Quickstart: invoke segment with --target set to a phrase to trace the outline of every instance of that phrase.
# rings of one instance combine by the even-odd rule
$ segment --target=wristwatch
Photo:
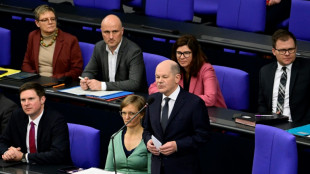
[[[25,158],[25,154],[24,152],[21,160],[23,163],[27,163],[26,156]]]

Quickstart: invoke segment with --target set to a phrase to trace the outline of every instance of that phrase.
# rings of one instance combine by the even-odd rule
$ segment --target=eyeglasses
[[[182,55],[186,58],[188,58],[191,54],[193,52],[187,51],[184,52],[176,51],[176,54],[179,59]]]
[[[131,119],[136,113],[132,112],[125,112],[119,111],[121,116],[124,117],[128,115]]]
[[[285,55],[287,51],[290,55],[291,54],[296,52],[296,48],[290,48],[288,49],[274,49],[276,50],[280,53],[278,54]]]
[[[54,17],[50,18],[45,18],[37,21],[39,21],[44,23],[48,23],[46,22],[50,21],[54,23],[57,19]]]

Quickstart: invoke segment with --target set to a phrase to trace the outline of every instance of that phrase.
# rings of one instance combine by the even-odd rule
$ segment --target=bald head
[[[159,64],[158,65],[156,69],[155,75],[157,87],[160,93],[162,93],[167,96],[168,96],[174,92],[178,86],[181,77],[179,65],[175,62],[171,60],[167,60],[165,61],[164,61]]]
[[[120,25],[118,26],[122,27],[122,23],[118,16],[114,15],[111,15],[113,14],[107,16],[102,20],[101,25],[101,27],[105,25]]]
[[[108,15],[102,20],[101,25],[101,30],[103,38],[105,42],[108,46],[111,52],[113,53],[117,47],[120,42],[121,42],[124,30],[123,26],[122,28],[122,23],[120,19],[115,15]]]

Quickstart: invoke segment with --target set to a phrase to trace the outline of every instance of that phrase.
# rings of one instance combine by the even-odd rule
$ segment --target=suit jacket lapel
[[[189,90],[190,93],[194,93],[195,88],[197,85],[196,86],[197,80],[198,75],[199,77],[199,73],[196,77],[192,76],[191,77],[190,83]]]
[[[155,108],[153,108],[155,109],[151,111],[155,113],[153,114],[152,112],[151,115],[154,115],[153,120],[152,118],[150,119],[154,124],[154,129],[158,129],[153,131],[156,132],[160,132],[160,136],[162,137],[155,137],[158,138],[162,139],[163,135],[163,131],[161,125],[161,110],[162,110],[161,106],[162,98],[162,94],[160,93],[159,92],[156,98],[156,99],[153,104]]]
[[[291,75],[290,82],[289,93],[290,95],[288,96],[291,96],[295,81],[298,73],[299,65],[297,61],[295,60],[296,61],[292,64]]]
[[[98,55],[102,55],[103,53],[103,56],[101,56],[102,67],[103,67],[102,73],[103,73],[102,77],[104,81],[109,81],[109,71],[108,56],[108,51],[106,49],[106,44],[103,45],[105,46],[98,51],[102,52],[102,53]]]
[[[127,41],[125,37],[123,37],[122,42],[120,46],[119,51],[117,56],[116,69],[116,76],[119,71],[118,69],[121,59],[122,61],[124,48],[126,46],[127,42]]]
[[[34,59],[35,67],[37,74],[39,71],[39,56],[38,58],[39,54],[40,43],[40,39],[41,33],[40,35],[40,30],[37,30],[39,31],[35,34],[37,35],[34,35],[33,42],[34,46],[33,44],[33,49]]]
[[[268,99],[268,105],[272,107],[272,102],[273,90],[274,82],[275,74],[277,67],[277,62],[275,62],[272,66],[269,73],[268,72],[269,76],[263,77],[266,78],[266,81],[269,86],[266,88],[268,91],[268,96],[271,96]]]
[[[58,28],[58,35],[56,40],[54,53],[53,58],[53,72],[56,68],[56,63],[59,57],[59,55],[61,51],[63,46],[64,38],[61,31]]]
[[[168,121],[166,129],[167,130],[171,121],[175,118],[180,110],[183,106],[185,100],[184,98],[184,94],[183,96],[184,92],[182,88],[181,87],[180,92],[176,100],[173,108],[169,118]]]
[[[28,115],[24,114],[23,123],[22,121],[22,125],[23,131],[22,129],[23,134],[22,135],[22,139],[25,140],[24,147],[26,150],[24,151],[27,151],[26,141],[27,129],[29,121],[29,119]]]

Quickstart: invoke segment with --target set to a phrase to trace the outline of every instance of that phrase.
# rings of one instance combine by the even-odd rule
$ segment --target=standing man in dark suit
[[[183,174],[194,174],[199,173],[198,168],[198,163],[197,150],[199,146],[207,141],[209,134],[210,123],[209,122],[208,112],[203,100],[197,96],[182,89],[178,84],[181,78],[180,69],[177,63],[170,60],[165,60],[157,66],[155,75],[156,79],[156,82],[159,92],[151,95],[155,100],[153,104],[149,106],[146,112],[143,137],[148,150],[152,153],[151,170],[151,174],[170,174],[174,173]],[[156,137],[162,144],[158,150],[155,146],[152,136]]]
[[[20,161],[29,163],[50,164],[64,164],[70,162],[70,151],[68,127],[63,116],[52,110],[47,109],[44,105],[46,100],[44,88],[40,84],[32,82],[27,82],[21,86],[19,91],[21,104],[22,108],[14,111],[8,124],[4,132],[0,138],[0,152],[2,155],[2,159],[6,161]]]
[[[297,45],[295,36],[290,32],[282,29],[275,32],[272,37],[272,51],[277,60],[278,61],[268,64],[261,68],[259,76],[259,83],[258,112],[262,113],[274,113],[289,116],[289,120],[292,121],[298,125],[306,124],[310,124],[310,67],[309,60],[300,58],[296,58]],[[286,83],[283,83],[282,79],[286,79]],[[286,78],[282,78],[283,75]]]
[[[1,127],[0,131],[0,135],[2,134],[4,130],[7,125],[8,121],[11,116],[13,111],[18,108],[17,104],[7,98],[1,93],[0,94],[0,124]]]
[[[101,25],[101,29],[102,35],[104,40],[96,43],[92,57],[82,74],[82,76],[85,78],[80,81],[81,88],[84,90],[90,89],[93,90],[115,90],[138,91],[147,91],[146,75],[143,57],[141,49],[136,44],[129,40],[125,37],[123,37],[124,29],[120,20],[117,16],[113,15],[109,15],[103,19]]]

